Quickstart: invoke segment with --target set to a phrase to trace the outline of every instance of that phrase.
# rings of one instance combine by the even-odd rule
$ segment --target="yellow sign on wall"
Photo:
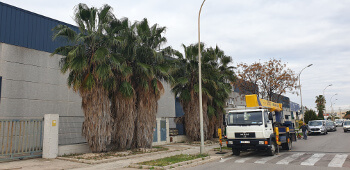
[[[52,120],[52,125],[53,127],[56,126],[56,120]]]

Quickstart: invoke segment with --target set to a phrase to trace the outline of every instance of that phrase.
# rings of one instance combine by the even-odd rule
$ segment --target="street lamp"
[[[332,98],[337,95],[339,95],[337,93],[333,95],[330,100],[331,104],[331,116],[333,113],[333,107]],[[337,100],[337,99],[336,98],[336,100]]]
[[[331,106],[332,109],[332,98],[337,95],[339,95],[337,93],[333,95],[330,100]],[[336,100],[337,100],[337,99],[336,98]]]
[[[323,96],[326,102],[325,93],[324,95],[326,88],[327,88],[333,85],[331,84],[327,86],[326,86],[323,91]],[[325,112],[327,112],[326,109],[326,103],[325,106]]]
[[[331,103],[331,114],[330,114],[333,121],[334,121],[333,117],[335,117],[335,114],[333,109],[333,105],[335,105],[335,102],[334,103]],[[339,99],[335,99],[335,101],[338,100]]]
[[[300,91],[301,105],[301,109],[302,119],[304,123],[304,115],[303,111],[302,98],[301,86],[300,81],[300,76],[303,70],[307,68],[308,67],[312,66],[314,64],[309,64],[309,65],[302,69],[299,74],[298,76],[299,78],[299,85]]]
[[[199,55],[198,59],[199,75],[199,102],[200,120],[200,131],[201,141],[200,150],[200,154],[203,154],[204,152],[204,139],[203,122],[203,118],[202,101],[202,88],[201,64],[201,57],[200,40],[200,16],[203,5],[205,1],[206,0],[204,0],[200,8],[198,18],[198,51]]]

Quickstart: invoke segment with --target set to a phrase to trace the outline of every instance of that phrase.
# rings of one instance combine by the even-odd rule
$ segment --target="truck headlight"
[[[262,145],[264,144],[264,141],[259,141],[259,144]]]
[[[233,141],[228,141],[228,144],[233,144]]]

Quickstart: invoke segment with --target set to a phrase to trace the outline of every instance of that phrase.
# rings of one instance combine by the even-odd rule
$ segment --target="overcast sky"
[[[301,77],[303,104],[315,110],[315,97],[323,93],[324,88],[331,84],[325,91],[327,110],[330,110],[331,98],[334,94],[339,94],[332,98],[333,107],[335,111],[344,110],[350,110],[350,0],[295,0],[291,1],[279,0],[207,0],[203,7],[201,17],[201,39],[208,47],[218,45],[228,55],[232,57],[234,64],[243,63],[264,62],[271,58],[280,59],[297,74],[309,64],[314,64],[302,72]],[[167,27],[166,36],[169,45],[182,52],[181,44],[189,45],[198,41],[197,23],[199,10],[202,0],[134,0],[128,1],[120,0],[83,1],[89,6],[101,7],[105,3],[113,7],[115,15],[119,18],[126,17],[133,21],[139,21],[146,17],[151,24],[157,24]],[[81,2],[76,0],[61,0],[57,1],[37,0],[24,1],[20,0],[0,0],[5,3],[71,24],[76,25],[72,19],[74,6]],[[300,104],[300,96],[290,93],[285,94],[293,101]]]

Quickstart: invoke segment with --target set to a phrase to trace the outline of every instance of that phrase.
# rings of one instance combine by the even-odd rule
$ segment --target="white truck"
[[[239,156],[241,151],[252,150],[260,150],[267,151],[268,155],[273,156],[279,148],[280,145],[282,148],[287,150],[291,150],[292,146],[292,141],[296,141],[296,136],[292,124],[281,124],[281,122],[273,122],[273,113],[282,110],[282,105],[267,101],[263,101],[263,99],[259,99],[256,95],[246,95],[247,109],[231,110],[226,116],[226,129],[227,147],[231,147],[234,155]]]

